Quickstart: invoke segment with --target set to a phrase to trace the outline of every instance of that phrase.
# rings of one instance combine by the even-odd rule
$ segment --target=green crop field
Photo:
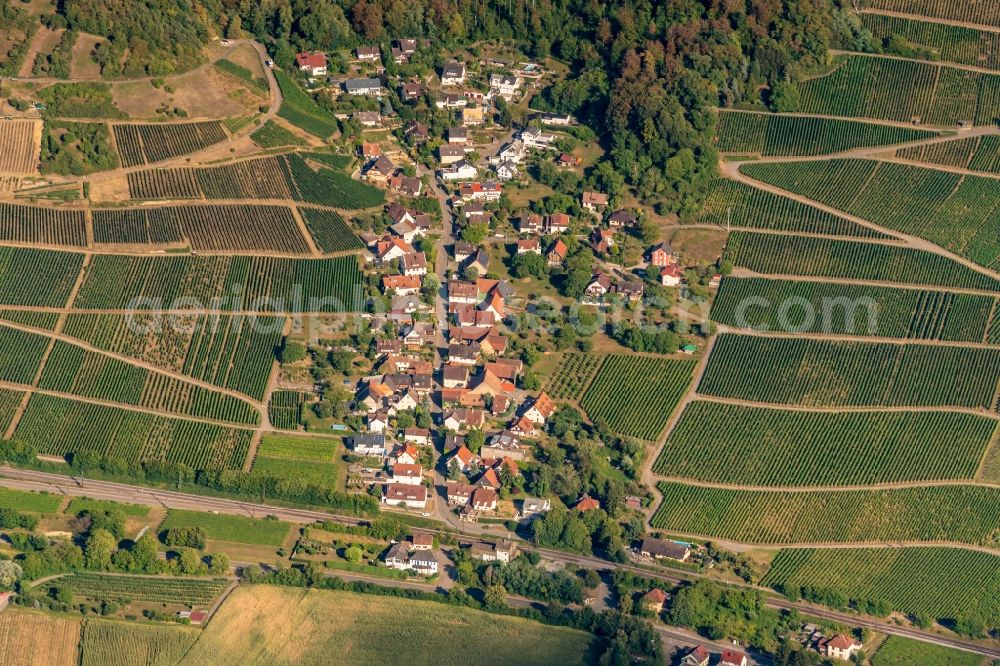
[[[9,509],[37,513],[52,513],[57,512],[63,500],[62,496],[46,493],[33,492],[4,488],[0,488],[0,509]]]
[[[933,253],[895,245],[798,236],[784,236],[747,232],[733,232],[729,238],[726,250],[727,256],[735,265],[763,274],[845,278],[858,280],[892,282],[907,284],[974,289],[1000,292],[1000,281],[942,256]]]
[[[320,462],[332,462],[341,446],[340,439],[321,436],[287,435],[280,434],[265,434],[262,438],[258,454],[274,458],[281,458]]]
[[[720,111],[718,130],[718,148],[721,152],[745,154],[749,153],[767,156],[810,156],[843,151],[859,147],[871,147],[909,142],[938,136],[937,132],[896,126],[884,125],[848,120],[729,111]]]
[[[734,327],[774,331],[824,333],[970,342],[984,342],[996,298],[940,291],[788,280],[726,277],[711,308],[712,320]]]
[[[287,75],[276,69],[274,73],[283,96],[283,100],[278,115],[298,127],[322,139],[326,139],[339,130],[337,120],[325,111]]]
[[[949,406],[992,409],[1000,370],[1000,349],[945,347],[928,344],[862,343],[723,334],[716,341],[698,389],[703,394],[760,402],[824,406]]]
[[[991,173],[1000,173],[1000,137],[993,135],[970,137],[944,142],[900,149],[895,152],[895,156],[902,159],[939,165],[950,166]]]
[[[85,213],[81,210],[70,210],[27,206],[0,202],[0,241],[10,241],[22,243],[57,245],[80,248],[86,247],[86,222]]]
[[[48,339],[39,334],[31,333],[0,325],[0,349],[8,351],[0,356],[0,380],[20,384],[31,385],[40,366],[41,362],[49,343]]]
[[[0,247],[0,305],[21,306],[64,307],[79,275],[83,262],[83,254],[28,248]]]
[[[774,164],[747,164],[742,169],[750,176],[860,217],[887,228],[922,237],[987,267],[1000,266],[1000,243],[996,240],[1000,227],[1000,202],[995,179],[969,175],[965,176],[928,168],[871,160],[831,160]]]
[[[133,463],[143,460],[159,459],[184,464],[195,469],[239,469],[243,467],[253,434],[251,430],[158,416],[141,411],[122,409],[40,394],[34,394],[14,434],[15,439],[34,445],[43,453],[65,455],[74,452],[92,452]]]
[[[983,658],[977,654],[920,641],[890,635],[886,640],[871,657],[871,666],[982,666]]]
[[[86,572],[71,575],[57,580],[54,585],[71,589],[75,595],[92,598],[120,601],[173,604],[191,607],[198,606],[209,606],[227,586],[230,581],[224,578],[182,578],[178,577],[107,574]]]
[[[264,125],[251,134],[251,139],[259,146],[263,148],[271,148],[285,146],[302,146],[307,145],[305,141],[272,120],[268,120]]]
[[[586,388],[596,375],[604,359],[601,355],[591,353],[565,352],[562,356],[558,364],[545,388],[546,392],[554,399],[573,400],[580,400]]]
[[[861,543],[866,542],[935,541],[994,546],[1000,526],[1000,488],[960,485],[888,489],[827,491],[757,490],[735,490],[662,482],[657,485],[665,498],[650,523],[656,528],[684,534],[727,539],[749,544]]]
[[[117,147],[125,167],[131,167],[147,163],[160,161],[197,151],[226,140],[227,136],[220,122],[216,121],[176,124],[117,124],[113,126]]]
[[[918,61],[858,55],[849,57],[830,73],[804,81],[799,86],[802,112],[906,122],[916,119],[931,125],[953,126],[962,120],[988,126],[1000,112],[1000,76]]]
[[[318,248],[325,253],[338,252],[359,249],[363,249],[364,245],[338,213],[324,209],[306,208],[300,208],[299,210]]]
[[[653,470],[662,475],[704,481],[761,486],[809,486],[862,485],[930,480],[972,480],[997,428],[997,420],[963,413],[937,412],[822,412],[741,406],[704,401],[689,403],[671,432]]]
[[[653,441],[663,429],[691,381],[695,362],[629,355],[610,355],[606,359],[580,403],[592,420],[605,422],[613,432]]]
[[[200,527],[204,529],[207,537],[210,540],[278,547],[283,543],[291,528],[289,523],[273,520],[258,519],[235,515],[213,514],[176,509],[171,509],[159,529],[163,531],[174,527]]]
[[[238,205],[169,206],[152,208],[95,210],[93,214],[94,238],[96,243],[124,245],[157,245],[170,244],[190,246],[194,251],[277,252],[296,254],[307,254],[309,249],[289,208],[284,206]]]
[[[194,627],[184,627],[173,624],[160,625],[134,622],[125,622],[88,618],[83,627],[80,662],[81,666],[134,666],[141,663],[150,666],[172,666],[180,660],[201,634],[201,630]]]
[[[280,343],[284,318],[277,317],[196,315],[164,317],[139,313],[128,315],[73,313],[67,319],[63,333],[78,338],[100,349],[137,359],[163,369],[184,374],[215,385],[235,390],[258,399],[263,399],[274,364],[274,350]]]
[[[990,626],[1000,626],[1000,555],[954,548],[919,548],[853,549],[783,549],[775,558],[761,584],[781,590],[809,587],[838,591],[849,599],[883,600],[894,610],[910,614],[925,614],[937,619],[953,619],[960,615],[978,615]]]
[[[361,280],[357,257],[352,255],[325,259],[299,259],[245,256],[129,256],[100,254],[94,257],[75,303],[78,309],[136,309],[137,303],[147,308],[156,303],[155,309],[168,309],[179,300],[189,307],[192,299],[205,308],[217,304],[212,309],[274,313],[296,311],[355,312],[361,305],[355,303]]]
[[[64,511],[67,515],[76,515],[82,511],[99,512],[118,512],[130,517],[144,517],[148,515],[150,510],[150,506],[84,498],[73,498]]]
[[[284,457],[273,457],[259,454],[254,461],[252,474],[263,476],[276,477],[293,481],[301,481],[325,488],[335,488],[338,484],[338,464],[331,462],[321,462],[301,460]]]
[[[243,425],[258,425],[261,416],[249,403],[232,396],[218,393],[165,374],[155,372],[97,352],[87,350],[57,339],[39,383],[39,388],[146,408],[157,411],[205,418]]]
[[[970,2],[966,0],[864,0],[862,6],[878,10],[909,14],[931,18],[936,18],[973,23],[990,26],[1000,26],[1000,18],[997,14],[995,6],[988,2]]]
[[[21,402],[25,395],[25,391],[21,391],[6,389],[0,389],[0,432],[5,432],[10,425]]]
[[[1000,69],[1000,33],[893,16],[864,13],[860,15],[863,26],[878,38],[883,40],[895,35],[903,37],[912,44],[930,49],[943,61],[976,66],[992,69]]]
[[[306,394],[300,391],[276,390],[271,394],[268,406],[269,421],[273,427],[288,430],[293,430],[297,428],[301,419],[301,414]]]
[[[0,320],[51,331],[55,329],[60,315],[56,312],[48,312],[28,310],[22,310],[4,309],[0,308]]]

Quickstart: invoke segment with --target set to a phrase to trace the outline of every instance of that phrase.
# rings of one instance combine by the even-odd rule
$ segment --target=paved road
[[[325,512],[276,506],[155,489],[9,467],[0,467],[0,486],[30,490],[42,490],[70,496],[80,496],[124,502],[259,517],[271,515],[290,522],[305,523],[321,520],[331,520],[345,524],[356,525],[365,521],[358,518],[333,515]],[[769,606],[781,609],[793,609],[812,616],[820,617],[847,625],[862,625],[880,632],[976,653],[1000,660],[1000,649],[959,638],[953,638],[897,626],[888,622],[828,610],[802,602],[792,602],[772,596],[767,601]],[[566,564],[606,571],[625,570],[647,577],[677,584],[701,577],[698,573],[658,571],[627,564],[621,565],[590,556],[578,555],[522,544],[522,549],[539,553],[548,559]],[[466,540],[477,540],[478,537],[466,535]],[[478,526],[462,525],[462,530]]]

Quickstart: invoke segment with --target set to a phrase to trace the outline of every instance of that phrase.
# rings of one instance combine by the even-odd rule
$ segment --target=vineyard
[[[879,238],[889,238],[885,234],[857,224],[849,220],[783,196],[777,195],[741,182],[718,179],[711,182],[702,210],[697,215],[698,222],[738,228],[746,227],[847,236]]]
[[[13,174],[33,174],[38,172],[39,150],[39,145],[36,134],[37,121],[7,121],[0,124],[0,173]]]
[[[96,243],[131,245],[152,245],[186,243],[196,251],[241,251],[280,252],[306,254],[309,249],[290,210],[283,206],[222,205],[202,206],[177,206],[135,209],[94,210],[93,214],[94,238]]]
[[[339,127],[335,118],[325,111],[287,75],[278,69],[274,74],[281,91],[283,98],[278,115],[298,127],[313,135],[325,140],[338,131]]]
[[[880,40],[884,40],[894,35],[903,36],[908,42],[932,49],[944,61],[995,69],[1000,68],[1000,33],[892,16],[873,14],[860,14],[863,26]]]
[[[583,392],[597,373],[603,360],[602,356],[590,353],[566,352],[562,356],[545,389],[552,398],[566,400],[578,400],[583,396]]]
[[[127,180],[130,197],[136,200],[178,199],[202,199],[201,190],[193,169],[185,168],[173,168],[128,172]]]
[[[799,87],[801,95],[800,112],[906,122],[917,120],[930,125],[953,126],[962,121],[988,126],[1000,112],[1000,76],[918,61],[858,55],[849,57],[831,73],[803,81]]]
[[[750,407],[698,401],[688,404],[670,435],[653,469],[661,475],[713,482],[761,486],[862,485],[929,480],[961,480],[974,478],[981,459],[996,430],[996,419],[948,412],[820,412]]]
[[[318,437],[283,435],[263,435],[252,473],[282,478],[299,479],[324,487],[336,487],[338,480],[338,465],[334,456],[340,445],[337,439]]]
[[[324,253],[331,253],[362,249],[364,245],[338,213],[324,209],[306,208],[298,208],[318,248]]]
[[[24,310],[4,309],[0,308],[0,320],[46,330],[54,330],[58,322],[59,314],[55,312],[44,312],[29,310]]]
[[[117,124],[113,126],[116,144],[124,166],[129,167],[160,161],[198,151],[212,145],[226,140],[227,136],[222,124],[216,121],[178,124]]]
[[[171,509],[159,529],[163,531],[173,528],[201,527],[209,540],[279,547],[288,535],[291,527],[289,523],[273,520],[252,518],[236,515],[212,514],[176,509]]]
[[[997,180],[990,178],[958,174],[908,165],[870,160],[831,160],[774,164],[749,164],[743,167],[747,175],[871,221],[881,226],[921,237],[988,267],[1000,266],[1000,246],[995,239],[1000,225],[1000,198],[997,194]]]
[[[58,579],[53,584],[59,587],[68,587],[76,595],[96,599],[130,602],[177,604],[189,607],[210,605],[229,584],[229,579],[180,578],[161,576],[149,576],[90,573],[86,571]]]
[[[871,666],[981,666],[983,660],[979,655],[926,642],[904,638],[897,636],[888,636],[871,657]]]
[[[949,406],[992,409],[1000,370],[1000,349],[945,347],[929,344],[910,344],[843,342],[723,334],[717,338],[698,389],[703,394],[760,402],[820,406]]]
[[[927,17],[981,24],[991,26],[1000,26],[1000,17],[997,13],[995,6],[988,2],[970,2],[966,0],[865,0],[861,5],[877,10],[895,12]]]
[[[36,207],[4,203],[0,203],[0,241],[34,244],[59,245],[81,248],[86,247],[86,226],[85,213],[80,210],[70,210]]]
[[[726,277],[711,308],[712,320],[734,327],[770,331],[800,332],[973,342],[984,343],[991,314],[997,300],[992,297],[938,291],[801,281]]]
[[[31,385],[38,370],[49,343],[48,337],[0,325],[0,349],[5,350],[0,356],[0,381],[9,382],[19,384]]]
[[[806,586],[837,591],[851,599],[878,599],[886,602],[895,610],[909,614],[925,614],[938,619],[953,619],[961,615],[978,615],[990,626],[1000,626],[1000,555],[953,548],[923,548],[857,549],[784,549],[776,556],[761,584],[781,590]],[[947,578],[942,577],[942,572],[948,572]]]
[[[122,409],[40,394],[34,394],[14,434],[16,439],[37,447],[40,452],[56,455],[64,455],[76,452],[90,452],[132,463],[148,460],[163,460],[186,465],[194,469],[239,469],[243,466],[254,431],[186,420],[166,418],[139,411]]]
[[[619,354],[607,357],[580,403],[592,421],[605,423],[613,432],[646,440],[655,440],[663,429],[691,381],[696,362],[688,360],[680,361],[662,358]]]
[[[847,120],[727,111],[720,111],[718,129],[718,149],[722,152],[744,154],[748,153],[766,156],[810,156],[843,151],[861,147],[872,147],[927,139],[937,136],[937,132]]]
[[[146,257],[111,255],[95,255],[74,305],[78,309],[133,309],[137,303],[159,302],[157,309],[169,308],[181,299],[188,299],[187,308],[193,301],[211,309],[268,313],[303,312],[335,312],[356,311],[362,304],[356,303],[361,281],[357,257],[353,255],[326,259],[294,259],[257,256],[168,256]]]
[[[274,360],[274,349],[280,342],[284,318],[201,315],[161,317],[153,315],[113,315],[72,313],[67,319],[63,333],[78,338],[98,348],[149,363],[163,369],[188,375],[211,384],[235,390],[259,400],[264,398]]]
[[[276,390],[271,394],[268,406],[269,421],[273,427],[288,430],[296,430],[299,424],[306,394],[300,391]]]
[[[773,491],[733,490],[660,482],[658,487],[664,497],[651,522],[654,527],[678,533],[727,539],[749,544],[828,543],[887,543],[903,541],[929,542],[936,541],[981,545],[995,538],[1000,525],[1000,490],[991,487],[954,485],[913,488],[828,491]]]
[[[0,305],[21,306],[64,307],[79,275],[83,262],[83,255],[71,253],[29,248],[0,247]]]
[[[43,389],[145,408],[149,410],[212,419],[242,425],[256,426],[260,419],[258,412],[248,403],[234,397],[209,390],[162,373],[156,373],[124,361],[57,340],[45,366],[39,385]]]
[[[25,394],[23,391],[18,391],[7,389],[0,389],[0,432],[5,432],[10,425]]]
[[[251,134],[251,139],[259,146],[263,148],[270,148],[286,146],[306,146],[305,141],[272,120],[268,120],[265,124]]]
[[[762,274],[847,278],[858,280],[892,282],[932,286],[962,288],[1000,292],[1000,281],[934,253],[901,246],[820,238],[743,232],[732,232],[726,247],[727,256],[735,265]]]
[[[956,167],[996,174],[1000,172],[1000,137],[992,134],[978,137],[971,137],[950,141],[900,149],[895,152],[895,157],[912,161]]]
[[[113,621],[94,618],[88,618],[84,626],[81,644],[81,666],[134,666],[138,664],[158,665],[177,664],[202,632],[197,628],[179,626],[175,624],[159,625],[145,623]]]

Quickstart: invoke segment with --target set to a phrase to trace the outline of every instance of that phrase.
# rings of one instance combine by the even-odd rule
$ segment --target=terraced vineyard
[[[717,338],[698,389],[703,394],[767,403],[824,406],[949,406],[992,409],[1000,373],[1000,349],[983,349],[914,344],[844,342],[723,334]]]
[[[919,162],[964,168],[972,170],[993,173],[1000,173],[1000,137],[994,135],[978,136],[908,148],[898,149],[894,154],[898,158]]]
[[[326,139],[339,130],[336,119],[325,111],[290,78],[279,70],[273,73],[282,92],[283,100],[278,115],[287,120],[292,124],[322,139]]]
[[[951,548],[929,547],[925,548],[853,549],[783,549],[775,558],[761,584],[781,590],[789,590],[806,586],[837,591],[850,599],[876,599],[886,602],[892,609],[909,614],[925,614],[936,619],[953,619],[960,616],[979,616],[990,626],[1000,626],[1000,556],[983,552]]]
[[[991,542],[1000,526],[1000,489],[977,486],[937,486],[913,488],[801,492],[785,490],[765,491],[734,490],[662,482],[657,485],[664,497],[651,522],[654,527],[678,533],[729,539],[749,544],[852,543],[916,541],[921,542],[941,541],[975,545]]]
[[[862,6],[877,10],[888,11],[926,17],[973,23],[990,26],[1000,26],[1000,17],[997,13],[995,6],[988,2],[969,2],[965,0],[864,0]]]
[[[699,222],[713,224],[728,228],[741,228],[745,227],[873,238],[890,238],[887,235],[809,205],[736,181],[718,179],[712,181],[704,203],[696,218]]]
[[[742,170],[751,177],[831,206],[888,228],[924,238],[987,267],[996,268],[1000,263],[1000,244],[996,240],[1000,224],[1000,197],[997,193],[997,180],[990,178],[958,174],[914,166],[871,160],[832,160],[773,164],[747,164]]]
[[[241,469],[245,460],[253,434],[251,430],[158,416],[141,411],[123,409],[34,393],[14,435],[16,439],[35,446],[40,452],[56,455],[90,452],[132,463],[148,460],[164,460],[186,465],[194,469]]]
[[[821,333],[972,342],[983,343],[997,298],[941,291],[756,278],[739,278],[727,277],[723,281],[711,311],[712,320],[734,327],[770,331]]]
[[[985,450],[996,432],[997,420],[963,413],[937,412],[813,412],[797,410],[749,407],[704,401],[689,403],[671,432],[653,470],[662,475],[705,481],[756,486],[809,486],[860,485],[929,480],[962,480],[974,478]]]
[[[881,40],[897,35],[901,36],[911,43],[932,49],[944,61],[976,66],[992,69],[1000,69],[1000,33],[886,15],[862,13],[860,17],[864,27]]]
[[[799,85],[801,96],[800,112],[908,122],[916,119],[930,125],[953,126],[962,121],[972,122],[977,125],[989,125],[1000,113],[1000,76],[918,61],[858,55],[849,57],[829,74],[806,80]]]
[[[727,256],[737,266],[765,275],[793,275],[841,278],[870,281],[984,290],[1000,293],[1000,281],[942,256],[925,251],[901,246],[810,237],[786,236],[748,232],[733,232],[729,238],[726,250]]]
[[[291,312],[333,312],[356,311],[361,306],[355,301],[361,281],[357,257],[353,255],[326,259],[295,259],[243,256],[168,256],[146,257],[111,255],[95,255],[74,305],[79,309],[133,309],[139,302],[146,307],[159,302],[157,309],[170,306],[180,299],[190,299],[211,309],[276,313]]]
[[[95,599],[149,603],[179,604],[190,607],[210,606],[228,585],[230,581],[224,578],[207,579],[203,578],[184,578],[160,576],[114,575],[86,572],[82,572],[58,579],[55,584],[61,587],[67,587],[76,595]]]
[[[546,392],[554,399],[571,400],[579,400],[582,396],[584,390],[597,373],[603,360],[602,356],[590,353],[567,352],[562,355],[559,363],[545,387]]]
[[[171,509],[160,527],[160,531],[174,528],[199,526],[204,529],[208,540],[224,541],[277,547],[282,545],[291,528],[289,523],[272,520],[250,518],[237,515],[213,514],[176,509]]]
[[[341,252],[359,249],[363,249],[364,245],[340,215],[334,211],[312,208],[300,208],[299,210],[319,250],[325,253]]]
[[[306,394],[300,391],[276,390],[271,394],[268,406],[269,421],[274,428],[294,430],[299,426],[301,412]]]
[[[607,357],[580,403],[592,421],[603,421],[613,432],[653,441],[663,429],[691,381],[695,362],[620,354]]]
[[[733,111],[720,111],[718,129],[718,149],[722,152],[744,154],[748,153],[766,156],[810,156],[842,151],[860,147],[870,147],[909,142],[936,137],[938,132],[902,127],[847,120]]]
[[[147,163],[157,162],[197,151],[225,140],[227,136],[222,124],[217,121],[200,122],[179,124],[117,124],[113,126],[116,144],[124,166],[131,167]]]
[[[57,340],[49,357],[39,384],[39,388],[140,407],[154,411],[199,417],[245,425],[257,425],[260,420],[259,414],[250,404],[232,396],[211,391],[165,374],[153,372],[141,367],[61,341]]]
[[[93,211],[94,239],[96,243],[135,245],[187,244],[195,251],[264,252],[278,252],[307,254],[309,249],[289,208],[282,206],[214,205],[210,206],[176,206],[136,209],[120,209],[98,210]]]
[[[0,241],[34,244],[57,245],[80,248],[86,247],[86,223],[84,211],[36,207],[5,203],[0,203]]]

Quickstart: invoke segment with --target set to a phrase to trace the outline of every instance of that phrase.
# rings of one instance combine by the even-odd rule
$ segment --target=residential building
[[[476,490],[476,487],[468,484],[454,483],[446,485],[448,502],[451,505],[463,506],[467,504]]]
[[[488,181],[483,182],[470,182],[462,184],[459,190],[459,194],[463,201],[480,201],[491,202],[498,201],[502,195],[503,191],[503,186],[496,182]]]
[[[513,161],[507,160],[496,166],[495,170],[497,179],[501,181],[508,181],[516,177],[518,173],[517,165]]]
[[[532,253],[541,255],[540,242],[538,238],[530,238],[532,239],[517,240],[517,247],[516,251],[518,255]]]
[[[525,417],[537,425],[544,425],[548,418],[555,412],[556,406],[549,396],[543,390],[534,400],[530,408],[523,413]]]
[[[497,506],[498,497],[497,493],[494,489],[479,485],[473,493],[470,501],[472,508],[476,511],[494,511]]]
[[[409,427],[404,430],[404,442],[423,446],[430,445],[431,441],[431,434],[429,429],[414,427]]]
[[[356,455],[363,456],[373,456],[384,457],[386,454],[386,445],[385,436],[381,434],[370,434],[360,433],[352,437],[352,450]]]
[[[439,109],[445,109],[462,108],[468,105],[468,100],[466,96],[460,93],[444,93],[435,100],[435,106]]]
[[[409,566],[415,570],[421,575],[426,576],[433,576],[439,572],[441,555],[433,550],[418,550],[409,556]]]
[[[390,177],[395,173],[396,168],[392,161],[385,155],[380,155],[368,166],[362,174],[362,179],[380,186],[386,186]]]
[[[377,158],[381,153],[381,149],[379,144],[375,143],[363,142],[361,146],[361,156],[366,159]]]
[[[325,76],[327,73],[327,62],[325,54],[317,52],[311,53],[297,53],[295,57],[296,64],[299,70],[304,72],[311,77]]]
[[[381,56],[378,46],[359,46],[356,50],[356,58],[361,61],[378,61]]]
[[[671,246],[666,243],[661,243],[651,248],[648,252],[648,259],[650,264],[663,268],[677,263]]]
[[[464,160],[466,153],[465,148],[459,145],[454,145],[450,144],[443,144],[438,147],[439,163],[443,165],[449,165]]]
[[[584,191],[582,195],[582,207],[587,210],[593,213],[601,213],[607,205],[608,201],[608,196],[603,193],[588,191]]]
[[[560,114],[556,113],[542,112],[536,116],[543,124],[557,126],[567,126],[575,124],[575,120],[573,116],[568,114]]]
[[[468,387],[469,370],[468,366],[447,364],[442,367],[442,383],[445,388],[464,388]]]
[[[548,234],[559,234],[567,232],[569,229],[570,219],[569,215],[562,213],[554,213],[546,218],[545,226]]]
[[[357,111],[352,115],[352,119],[359,123],[363,127],[377,127],[381,125],[381,114],[377,111]]]
[[[408,82],[400,85],[399,90],[400,99],[405,102],[411,102],[420,99],[424,93],[424,89],[423,85],[417,82]]]
[[[711,654],[703,645],[699,645],[683,656],[680,662],[680,666],[708,666]]]
[[[440,170],[439,175],[441,179],[446,181],[463,180],[469,180],[475,178],[478,174],[478,170],[464,158]]]
[[[347,93],[351,95],[368,95],[381,96],[382,92],[381,80],[375,78],[355,78],[344,81],[344,88]]]
[[[480,449],[480,456],[484,458],[502,459],[506,457],[516,460],[523,460],[525,455],[519,435],[509,430],[505,430],[492,435],[485,445]]]
[[[578,511],[583,512],[599,509],[600,505],[599,501],[587,495],[583,495],[576,503],[573,508]]]
[[[422,481],[422,469],[421,465],[417,464],[395,463],[392,468],[392,480],[394,483],[410,485],[420,485]]]
[[[607,221],[609,226],[613,228],[620,228],[631,227],[635,225],[637,221],[636,216],[627,210],[619,209],[609,216]]]
[[[862,643],[854,639],[843,634],[837,634],[830,638],[824,638],[819,641],[817,646],[821,654],[831,658],[847,661],[851,659],[854,654],[862,649]]]
[[[533,213],[524,213],[519,219],[518,228],[520,233],[538,235],[543,233],[543,216]]]
[[[399,295],[413,295],[419,292],[421,285],[421,281],[419,276],[394,275],[383,275],[382,282],[383,292],[393,291]]]
[[[408,508],[425,509],[427,502],[427,489],[422,485],[412,485],[395,483],[388,485],[382,499],[382,503],[393,506],[403,506]]]
[[[466,146],[469,142],[468,129],[463,126],[449,127],[447,139],[448,138],[448,144]]]
[[[519,77],[513,75],[494,73],[489,77],[489,83],[492,94],[497,95],[509,100],[516,94],[521,85],[522,81]]]
[[[466,75],[466,68],[464,64],[453,60],[445,64],[442,70],[441,81],[441,86],[459,86],[464,84]]]
[[[562,264],[568,253],[568,248],[561,238],[556,240],[552,247],[546,256],[547,264],[551,266],[558,266]]]
[[[412,547],[413,551],[428,551],[433,549],[434,538],[432,533],[426,532],[414,532],[411,537]]]
[[[482,106],[467,106],[462,109],[462,124],[466,126],[473,126],[482,125],[485,120],[485,112]]]
[[[412,253],[404,254],[401,259],[401,269],[404,275],[411,276],[423,276],[427,274],[427,266],[426,257],[423,252],[414,252]]]
[[[429,137],[429,130],[428,126],[417,121],[410,121],[404,128],[404,134],[412,143],[424,143]]]
[[[724,650],[718,666],[747,666],[747,655],[742,652],[735,650]]]
[[[662,590],[658,588],[654,588],[641,597],[641,604],[644,609],[657,614],[662,612],[669,596]]]
[[[529,518],[548,512],[551,508],[551,504],[550,500],[542,498],[525,497],[521,504],[521,513],[522,517]]]
[[[519,134],[519,138],[526,147],[531,148],[549,149],[556,136],[544,132],[538,127],[532,126],[522,130]]]
[[[677,287],[681,285],[683,276],[683,270],[678,264],[672,264],[660,270],[660,281],[663,286],[672,287]]]
[[[461,431],[469,428],[480,429],[485,423],[485,412],[479,409],[469,408],[457,408],[445,412],[443,422],[444,428],[454,431]]]
[[[383,263],[399,259],[406,254],[414,252],[413,247],[400,238],[394,237],[389,237],[377,242],[375,252],[377,258]]]

